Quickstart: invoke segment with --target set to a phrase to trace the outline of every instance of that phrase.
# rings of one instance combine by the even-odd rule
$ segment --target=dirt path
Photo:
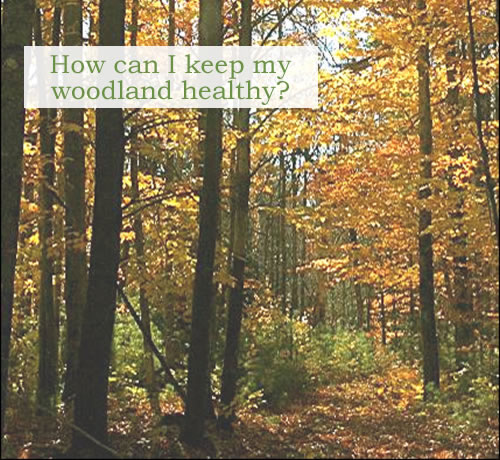
[[[291,404],[281,411],[258,410],[241,414],[232,436],[221,434],[209,423],[208,434],[211,447],[202,451],[190,449],[176,441],[179,433],[179,426],[160,426],[151,416],[148,403],[124,405],[122,399],[111,399],[110,404],[110,440],[113,448],[126,458],[243,458],[498,458],[499,441],[498,421],[485,420],[481,428],[451,423],[442,406],[439,410],[423,407],[418,375],[410,369],[398,368],[387,375],[369,377],[358,381],[324,387]],[[23,458],[47,458],[60,457],[69,444],[70,432],[64,424],[57,426],[33,415],[22,420],[31,424],[13,426],[9,440],[11,456]],[[178,402],[164,405],[163,411],[176,412],[182,409]]]
[[[498,423],[490,421],[488,428],[462,429],[452,424],[442,415],[425,411],[419,401],[420,390],[417,378],[410,370],[400,370],[398,375],[393,375],[388,378],[374,377],[363,381],[323,388],[289,407],[281,413],[249,414],[243,417],[236,429],[236,441],[220,444],[220,454],[227,458],[231,455],[242,457],[349,458],[498,458]]]

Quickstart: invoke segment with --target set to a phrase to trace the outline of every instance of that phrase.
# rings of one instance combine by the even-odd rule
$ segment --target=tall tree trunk
[[[317,273],[317,294],[316,301],[314,307],[314,316],[313,325],[315,326],[323,324],[325,319],[325,315],[327,304],[327,299],[328,295],[327,290],[327,275],[324,271],[320,270]],[[343,296],[343,300],[345,303],[345,299]]]
[[[210,348],[210,335],[212,314],[213,276],[217,235],[217,225],[220,195],[219,185],[221,172],[222,150],[222,109],[206,109],[205,137],[202,145],[204,157],[203,166],[203,182],[200,205],[199,234],[192,306],[192,319],[188,365],[187,400],[185,414],[185,424],[182,431],[182,439],[191,444],[198,444],[203,440],[206,414],[206,403],[208,399]],[[222,42],[222,0],[214,0],[210,2],[200,0],[200,46],[220,46]]]
[[[480,89],[476,55],[476,48],[475,33],[473,23],[471,1],[467,0],[467,11],[469,30],[471,63],[473,75],[473,92],[476,110],[475,117],[478,141],[480,149],[483,172],[486,178],[486,188],[487,196],[490,207],[491,217],[495,231],[497,248],[498,250],[499,234],[499,219],[497,203],[495,192],[495,184],[491,174],[489,154],[486,144],[484,140],[482,124],[484,117],[482,109]]]
[[[298,260],[298,234],[296,225],[294,223],[291,228],[292,232],[291,238],[292,240],[292,258],[291,289],[291,296],[290,317],[293,317],[296,313],[298,309],[298,276],[297,272]],[[296,208],[296,203],[298,191],[298,187],[296,169],[296,163],[298,151],[295,151],[292,158],[292,197],[293,201],[292,206]]]
[[[260,230],[265,232],[263,238],[264,238],[263,245],[263,280],[266,286],[269,279],[270,268],[269,257],[269,244],[270,234],[269,236],[270,230],[270,217],[267,211],[262,211],[263,222],[262,226]],[[263,205],[266,204],[264,200]]]
[[[83,142],[83,109],[79,108],[63,109],[64,151],[65,195],[66,212],[65,221],[65,303],[67,323],[66,328],[66,371],[64,381],[63,399],[68,400],[74,396],[78,363],[78,350],[81,333],[82,316],[86,300],[87,276],[86,246],[85,235],[86,229],[85,214],[86,210],[85,193],[85,152]],[[68,46],[82,46],[82,4],[80,0],[65,1],[63,8],[63,45]]]
[[[231,202],[235,205],[234,214],[234,227],[231,274],[234,279],[234,283],[230,289],[228,317],[221,393],[222,413],[219,419],[219,427],[229,429],[234,418],[234,409],[232,405],[235,396],[238,372],[238,355],[243,305],[243,300],[245,265],[247,258],[247,251],[246,253],[249,213],[250,171],[250,159],[251,141],[249,135],[249,129],[250,109],[239,109],[236,114],[236,127],[242,133],[237,142],[236,154],[237,153],[234,184],[231,193],[235,195]],[[252,0],[241,0],[240,46],[251,46],[251,34]]]
[[[40,112],[40,170],[41,174],[39,188],[40,210],[39,231],[41,248],[40,265],[39,337],[38,348],[39,352],[38,371],[37,405],[51,411],[55,410],[57,397],[58,383],[58,354],[59,332],[59,315],[58,306],[54,301],[54,289],[53,282],[54,270],[51,247],[53,240],[53,191],[55,183],[55,152],[56,138],[55,123],[58,110],[42,108]],[[61,9],[56,6],[53,17],[51,46],[59,46]],[[37,18],[35,26],[35,42],[37,46],[44,46],[44,41],[42,35],[43,26],[41,9],[37,9]]]
[[[300,279],[300,311],[302,315],[306,306],[306,276],[305,271],[302,271]],[[307,206],[307,192],[308,178],[307,173],[308,172],[304,171],[303,176],[303,195],[302,204],[304,211]],[[307,254],[307,241],[305,231],[302,237],[302,247],[301,262],[304,266],[306,264]]]
[[[270,282],[271,289],[273,294],[277,294],[278,281],[278,277],[277,270],[278,266],[277,235],[278,227],[277,223],[277,219],[275,215],[271,213],[269,217],[270,223]]]
[[[155,414],[160,414],[160,410],[153,355],[148,339],[152,337],[151,330],[151,325],[150,310],[146,292],[141,279],[139,284],[139,303],[141,315],[141,321],[145,330],[143,337],[143,360],[145,384],[151,404],[151,408]],[[134,244],[137,259],[137,263],[139,267],[145,268],[144,251],[144,240],[143,223],[141,213],[136,214],[133,223],[133,227],[135,235]],[[131,176],[132,200],[136,201],[140,198],[139,187],[140,158],[138,152],[133,151],[131,157],[131,167],[130,172]],[[137,46],[139,4],[139,0],[133,0],[132,6],[131,29],[131,35],[130,46]]]
[[[143,338],[145,383],[151,403],[151,407],[155,413],[159,414],[160,410],[157,385],[155,379],[155,371],[152,350],[145,335]],[[134,245],[136,253],[138,265],[144,268],[145,264],[144,255],[144,243],[143,224],[141,215],[139,212],[135,217],[133,226],[135,235]],[[141,316],[141,320],[147,335],[151,338],[151,327],[150,310],[146,292],[142,280],[140,280],[139,293],[139,301]],[[139,183],[138,179],[139,163],[139,157],[137,153],[134,153],[131,159],[131,167],[132,199],[139,199]]]
[[[91,435],[103,444],[107,444],[107,402],[109,366],[115,314],[118,270],[120,255],[120,236],[122,216],[121,205],[122,183],[124,156],[124,137],[122,109],[96,109],[96,147],[95,190],[87,302],[83,317],[82,332],[79,350],[78,380],[76,387],[75,410],[74,420],[76,425]],[[100,27],[99,34],[101,46],[124,46],[124,36],[125,0],[107,0],[100,3]],[[76,429],[73,433],[72,447],[76,452],[88,452],[95,455],[106,454]]]
[[[456,366],[460,370],[466,365],[469,354],[468,347],[473,343],[472,312],[472,301],[467,253],[467,235],[464,226],[465,209],[464,211],[465,197],[463,186],[454,181],[452,169],[449,179],[449,186],[452,194],[457,196],[457,201],[449,215],[454,220],[454,234],[452,238],[453,256],[453,281],[452,300],[454,312],[456,316],[455,325]],[[452,132],[459,132],[459,90],[456,79],[455,61],[457,57],[457,46],[455,40],[450,43],[451,49],[448,53],[447,81],[449,86],[447,94],[447,100],[449,107]],[[456,160],[460,157],[460,152],[453,146],[450,150],[450,156]]]
[[[362,330],[363,326],[363,315],[364,311],[363,306],[363,300],[361,290],[361,285],[354,279],[354,286],[355,296],[357,311],[357,325],[359,330]],[[351,242],[356,246],[358,242],[358,238],[356,230],[351,228],[349,230],[349,234]],[[354,261],[354,266],[359,266],[359,261],[357,256]],[[353,249],[357,251],[357,248]]]
[[[178,359],[178,345],[174,335],[176,327],[175,305],[172,299],[167,299],[167,303],[165,306],[165,315],[166,325],[164,333],[164,342],[167,362],[168,362],[170,366],[174,366]],[[168,46],[175,46],[175,37],[176,29],[175,16],[176,0],[168,0]],[[166,168],[167,170],[166,177],[166,181],[169,185],[175,180],[175,159],[172,153],[168,155]],[[167,261],[167,271],[172,271],[172,263]]]
[[[284,153],[282,150],[280,153],[280,166],[279,189],[281,214],[279,217],[279,225],[280,263],[281,261],[280,270],[280,292],[282,313],[285,314],[287,307],[287,259],[286,236],[286,222],[285,218],[286,204],[286,169]]]
[[[432,234],[429,228],[432,222],[432,211],[425,206],[420,212],[419,221],[419,283],[421,310],[421,322],[423,351],[424,385],[424,397],[428,396],[428,384],[433,384],[439,389],[439,366],[438,345],[435,315],[434,283],[433,250]],[[429,48],[427,43],[420,45],[418,56],[419,100],[419,133],[423,183],[419,191],[419,198],[425,202],[431,194],[429,181],[432,175],[432,166],[430,157],[432,153],[432,125],[430,91],[429,60]],[[426,10],[425,0],[417,0],[417,8],[422,11]]]
[[[385,304],[384,293],[382,292],[380,296],[380,320],[381,326],[382,344],[385,345],[387,344],[387,340],[386,321],[386,317]]]
[[[176,6],[175,1],[177,0],[169,0],[168,7],[168,12],[169,16],[168,21],[168,46],[175,46],[175,35],[176,31],[175,16],[175,8]]]
[[[413,332],[415,328],[415,297],[413,284],[410,280],[409,293],[409,303],[410,325]]]
[[[2,39],[2,86],[1,125],[2,129],[1,144],[1,436],[3,436],[5,412],[7,400],[8,373],[14,290],[14,278],[17,252],[22,174],[24,123],[23,84],[24,46],[30,46],[34,8],[34,0],[5,0],[3,6]]]
[[[371,329],[371,311],[372,301],[372,297],[370,296],[367,301],[366,316],[366,331],[368,331],[368,333]]]
[[[416,306],[415,291],[413,282],[410,277],[409,286],[409,304],[410,326],[412,333],[416,330],[417,321],[416,323],[416,313],[415,315]],[[409,262],[409,268],[413,267],[413,257],[414,256],[410,255]]]
[[[166,324],[164,336],[164,340],[167,363],[171,366],[175,366],[175,364],[178,360],[178,345],[174,335],[176,324],[175,305],[172,299],[167,299],[167,303],[165,306],[165,314]],[[176,30],[175,25],[175,0],[169,0],[168,7],[168,46],[175,46],[175,34]],[[166,179],[167,183],[171,184],[175,177],[174,176],[175,163],[173,154],[169,154],[167,161],[167,174]],[[172,271],[172,263],[167,261],[167,270]]]

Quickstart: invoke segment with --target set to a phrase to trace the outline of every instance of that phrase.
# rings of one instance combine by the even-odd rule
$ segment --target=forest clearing
[[[498,4],[489,0],[2,0],[1,403],[2,458],[499,458],[499,152]],[[213,47],[290,46],[316,47],[318,54],[318,104],[288,108],[266,108],[274,92],[285,95],[290,86],[284,78],[293,60],[257,61],[254,72],[284,81],[260,87],[236,83],[244,65],[239,61],[186,61],[188,72],[221,74],[222,87],[185,87],[194,99],[259,99],[260,108],[123,108],[24,108],[24,46],[61,46],[81,47]],[[120,63],[117,73],[158,73],[155,60]],[[147,86],[129,92],[113,79],[107,88],[120,99],[146,99]],[[99,73],[105,62],[80,60],[56,64]],[[61,98],[74,97],[74,90],[83,87],[60,86]],[[170,86],[165,84],[153,98],[169,100]]]

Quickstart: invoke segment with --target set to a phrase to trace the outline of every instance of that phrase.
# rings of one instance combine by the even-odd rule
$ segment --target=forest
[[[499,149],[499,10],[495,0],[2,0],[1,207],[1,422],[2,458],[499,458]],[[24,46],[46,46],[317,46],[319,54],[319,109],[239,109],[107,108],[23,108]]]

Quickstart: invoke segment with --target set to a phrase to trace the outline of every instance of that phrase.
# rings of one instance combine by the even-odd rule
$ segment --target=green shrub
[[[476,429],[480,429],[489,425],[491,421],[499,419],[499,389],[498,384],[493,384],[488,377],[474,377],[466,369],[446,376],[445,382],[440,391],[434,390],[432,397],[426,403],[422,403],[422,410],[432,410],[441,415],[446,414],[453,432],[462,433],[465,426]]]
[[[377,352],[376,346],[372,338],[368,337],[362,332],[339,331],[334,335],[330,330],[314,330],[311,339],[305,347],[306,361],[306,367],[316,383],[323,385],[339,383],[370,375],[385,367],[387,363],[382,353]]]
[[[279,407],[296,398],[303,394],[308,387],[309,379],[304,363],[299,360],[276,360],[272,367],[261,370],[261,374],[259,378],[263,393],[263,398],[274,407]]]
[[[389,353],[379,351],[373,339],[361,332],[357,333],[350,331],[338,331],[334,334],[330,328],[313,328],[305,323],[281,316],[265,322],[249,336],[247,334],[242,360],[245,372],[241,381],[241,394],[245,395],[254,394],[260,390],[265,401],[273,407],[280,406],[319,386],[344,382],[369,375],[388,367]]]
[[[272,321],[255,331],[251,342],[247,343],[245,363],[245,375],[243,379],[243,394],[251,394],[260,391],[265,402],[274,407],[280,406],[302,394],[311,387],[309,383],[310,379],[303,357],[294,353],[295,346],[292,340],[293,323],[287,317],[283,316]]]

